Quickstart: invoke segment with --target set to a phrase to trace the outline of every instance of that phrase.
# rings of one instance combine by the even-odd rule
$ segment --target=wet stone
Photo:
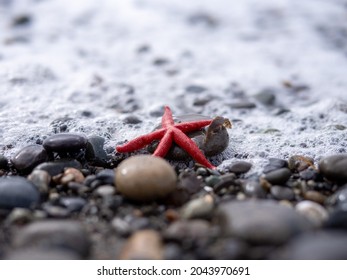
[[[79,222],[66,220],[49,220],[45,221],[38,221],[30,224],[18,231],[13,240],[14,248],[28,248],[32,247],[49,251],[57,249],[58,250],[63,249],[70,250],[79,255],[79,257],[85,258],[88,256],[90,247],[89,237],[83,227]]]
[[[336,209],[344,210],[347,211],[347,185],[346,185],[340,189],[328,198],[326,202],[328,206],[332,206]]]
[[[278,259],[306,260],[347,260],[347,236],[345,232],[329,230],[324,231],[319,231],[312,233],[308,233],[301,235],[294,239],[285,246],[277,251],[273,256],[273,258]]]
[[[317,170],[310,168],[308,168],[304,170],[299,173],[301,179],[308,181],[308,180],[312,180],[316,181],[319,177],[319,174]]]
[[[4,155],[0,155],[0,169],[7,169],[8,167],[8,160]]]
[[[18,207],[25,208],[29,208],[34,206],[39,203],[40,197],[39,191],[37,189],[32,183],[22,177],[12,176],[13,177],[0,178],[0,209],[10,209]]]
[[[65,197],[60,199],[60,205],[64,206],[70,213],[77,212],[81,211],[82,209],[86,204],[87,203],[86,200],[80,197]]]
[[[347,154],[337,154],[339,155],[334,155],[323,158],[319,163],[319,169],[320,171],[328,180],[339,183],[343,183],[347,182]]]
[[[310,228],[310,225],[305,218],[301,216],[291,208],[283,206],[271,201],[237,201],[227,202],[219,205],[216,216],[218,223],[222,230],[222,235],[236,237],[253,244],[272,245],[277,245],[282,244],[294,236]]]
[[[125,245],[120,254],[119,258],[125,260],[159,260],[163,259],[164,250],[160,234],[153,230],[140,230],[132,235],[127,241]]]
[[[64,172],[64,169],[67,168],[71,167],[72,168],[81,169],[82,167],[81,163],[79,161],[75,160],[69,160],[61,159],[63,160],[59,160],[52,162],[46,162],[39,165],[34,169],[37,170],[43,170],[49,173],[50,176],[55,176]]]
[[[277,186],[272,186],[270,190],[271,195],[276,199],[279,200],[294,200],[295,196],[293,189],[287,187]]]
[[[48,160],[48,156],[46,150],[40,145],[29,145],[20,150],[11,160],[12,163],[17,170],[23,173],[28,173],[36,166]]]
[[[287,161],[282,159],[276,158],[269,158],[269,163],[264,168],[263,173],[268,173],[272,171],[286,167],[287,167]]]
[[[88,138],[88,139],[85,156],[88,162],[89,162],[93,165],[98,166],[107,166],[107,160],[108,160],[106,151],[104,149],[105,138],[98,136],[92,136]]]
[[[107,185],[102,185],[104,186],[99,186],[95,191],[94,189],[94,193],[96,196],[103,197],[109,197],[115,194],[115,188],[113,186]]]
[[[187,219],[208,219],[212,217],[213,210],[215,205],[213,197],[210,195],[205,195],[204,197],[198,198],[190,201],[185,205],[182,207],[181,214],[182,218]]]
[[[47,172],[43,170],[33,170],[28,177],[28,180],[32,182],[37,188],[41,194],[47,194],[49,190],[49,184],[51,180],[51,177],[48,172]]]
[[[288,168],[294,172],[300,172],[308,168],[309,167],[314,165],[314,161],[312,158],[298,155],[293,155],[295,156],[291,156],[288,161]]]
[[[114,184],[115,176],[114,170],[110,169],[104,169],[96,174],[96,180],[99,180],[103,184],[112,185]]]
[[[43,143],[43,147],[48,151],[60,153],[75,152],[76,152],[82,149],[85,149],[87,144],[87,138],[83,135],[79,134],[67,133],[59,133],[51,136],[45,139]]]
[[[273,185],[281,185],[286,183],[291,176],[292,175],[289,169],[287,168],[282,168],[270,172],[265,175],[264,178],[266,180]]]
[[[115,183],[117,190],[127,198],[130,199],[140,201],[152,201],[166,197],[176,189],[177,180],[177,176],[174,170],[167,161],[161,158],[147,155],[137,155],[129,158],[125,160],[117,167],[115,177]]]
[[[248,172],[251,169],[252,165],[251,163],[244,161],[239,161],[231,164],[228,168],[229,171],[236,174],[240,174]]]
[[[295,210],[299,213],[301,214],[311,221],[315,226],[320,227],[328,217],[328,213],[326,209],[324,207],[317,203],[312,201],[301,201],[295,206]]]

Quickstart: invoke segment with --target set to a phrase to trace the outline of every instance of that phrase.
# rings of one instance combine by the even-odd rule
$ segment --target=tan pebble
[[[168,162],[161,158],[148,155],[137,155],[129,158],[125,160],[116,168],[115,183],[117,190],[127,198],[138,201],[151,201],[166,197],[176,189],[177,180],[177,176],[174,170]]]
[[[121,252],[119,258],[125,260],[159,260],[163,259],[163,246],[162,242],[161,237],[157,231],[151,230],[141,230],[136,232],[128,239]]]
[[[303,195],[305,199],[313,201],[323,205],[327,197],[319,192],[315,191],[308,191]]]
[[[203,197],[198,198],[190,201],[182,208],[182,217],[185,219],[207,218],[211,216],[214,209],[214,200],[212,196],[208,194]]]
[[[83,183],[85,178],[81,171],[77,169],[73,168],[67,168],[64,172],[64,177],[62,178],[62,182],[65,178],[65,177],[69,177],[70,178],[72,174],[72,178],[74,179],[70,180],[79,183]]]

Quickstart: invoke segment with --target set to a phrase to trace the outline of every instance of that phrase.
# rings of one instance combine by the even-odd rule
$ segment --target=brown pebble
[[[62,184],[66,184],[72,181],[79,183],[83,183],[85,178],[81,171],[77,170],[79,169],[71,168],[67,168],[64,172],[64,176],[62,177],[61,182]]]
[[[314,165],[314,161],[312,158],[299,155],[295,155],[291,157],[290,157],[288,161],[288,167],[293,171],[301,172],[309,167],[313,167],[315,169]]]
[[[121,252],[119,258],[123,260],[159,260],[163,259],[163,246],[160,234],[156,231],[152,230],[141,230],[136,232],[128,239]]]
[[[174,170],[168,162],[161,158],[148,155],[137,155],[129,158],[125,160],[116,168],[115,183],[117,190],[127,198],[138,201],[151,201],[166,197],[176,189],[177,180],[177,176]]]
[[[324,205],[326,198],[326,196],[322,194],[321,193],[316,191],[310,190],[303,194],[303,197],[308,200],[316,202],[320,204]]]

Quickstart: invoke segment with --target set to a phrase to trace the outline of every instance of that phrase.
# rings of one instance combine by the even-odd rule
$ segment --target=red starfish
[[[157,140],[161,139],[161,140],[152,156],[164,157],[170,149],[173,141],[183,149],[197,162],[211,169],[217,169],[205,157],[192,139],[188,137],[185,133],[197,130],[210,124],[211,124],[212,120],[203,120],[179,123],[174,123],[171,109],[167,106],[165,106],[165,111],[162,120],[162,128],[148,134],[140,136],[123,145],[116,147],[116,150],[121,153],[126,152],[131,152],[142,148]]]

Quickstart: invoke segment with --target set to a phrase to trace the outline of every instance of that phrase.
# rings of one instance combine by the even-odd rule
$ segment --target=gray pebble
[[[87,138],[83,135],[79,134],[67,133],[59,133],[51,136],[47,138],[43,141],[43,146],[47,151],[58,152],[58,153],[63,152],[75,152],[86,148],[87,142]]]
[[[40,197],[39,191],[37,189],[32,183],[25,179],[21,177],[15,176],[5,178],[0,178],[0,208],[6,209],[10,209],[18,207],[25,208],[29,208],[39,203]]]
[[[65,168],[69,168],[69,167],[77,169],[81,169],[82,167],[82,165],[76,160],[69,160],[61,159],[63,160],[59,160],[52,162],[46,162],[39,165],[34,169],[37,170],[43,170],[49,173],[50,177],[51,175],[52,177],[57,175],[63,173]]]
[[[328,219],[328,215],[329,215],[327,211],[324,207],[317,203],[312,201],[308,201],[307,200],[299,202],[295,207],[295,210],[299,213],[304,216],[312,222],[315,226],[319,227]]]
[[[287,187],[277,186],[272,186],[270,190],[271,195],[276,199],[279,200],[294,200],[295,196],[293,189]]]
[[[198,198],[190,201],[185,205],[182,207],[181,214],[182,218],[187,219],[207,219],[211,218],[214,208],[214,200],[212,196],[210,195],[205,195],[204,197]]]
[[[251,169],[252,165],[251,163],[244,161],[238,161],[233,163],[232,163],[228,168],[229,171],[236,174],[240,174],[248,172]]]
[[[289,207],[283,206],[271,201],[233,201],[225,203],[219,205],[216,216],[224,236],[233,236],[254,244],[270,244],[277,245],[282,244],[294,236],[310,228],[310,225],[305,218],[301,216]]]
[[[36,169],[38,170],[33,170],[28,177],[28,180],[32,182],[37,188],[41,194],[47,194],[49,190],[49,186],[51,179],[51,177],[48,172],[47,172],[43,170],[40,170]]]
[[[265,180],[266,180],[273,185],[281,185],[286,183],[291,176],[292,175],[289,169],[287,168],[282,168],[270,172],[268,173],[264,176]]]
[[[334,182],[343,183],[347,182],[347,154],[337,154],[339,155],[334,155],[323,158],[319,163],[319,169],[322,174],[329,180],[333,181]]]

